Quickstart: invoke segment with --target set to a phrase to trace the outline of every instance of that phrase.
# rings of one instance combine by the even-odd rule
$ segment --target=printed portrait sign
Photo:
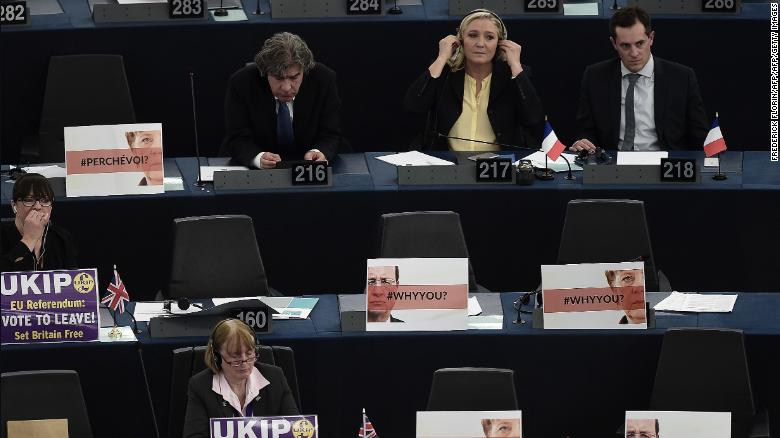
[[[416,438],[522,438],[522,411],[438,411],[436,412],[417,412],[416,431]]]
[[[105,125],[72,127],[66,127],[64,133],[66,169],[66,193],[68,197],[164,193],[163,148],[162,124],[157,123],[146,124]]]
[[[560,265],[545,265],[541,266],[543,295],[544,328],[565,329],[589,328],[594,329],[647,329],[647,323],[644,266],[642,262]]]
[[[246,438],[250,437],[263,438],[318,438],[318,424],[316,415],[300,415],[298,416],[252,417],[212,418],[210,422],[210,438]]]
[[[19,343],[70,342],[95,341],[99,339],[98,282],[97,269],[80,269],[82,270],[64,271],[10,272],[2,274],[0,313],[2,320],[2,344]]]
[[[468,277],[468,263],[466,258],[409,258],[405,259],[368,259],[367,264],[366,297],[366,331],[401,331],[424,330],[430,331],[451,330],[465,330],[467,325]]]
[[[731,438],[731,412],[699,412],[677,411],[626,411],[625,438]]]

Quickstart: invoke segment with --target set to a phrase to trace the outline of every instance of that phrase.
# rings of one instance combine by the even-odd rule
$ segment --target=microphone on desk
[[[176,303],[178,309],[182,311],[188,310],[190,306],[193,306],[203,310],[203,308],[200,304],[192,302],[189,298],[185,297],[180,297],[175,299],[165,300],[163,303],[163,309],[168,312],[172,312],[172,304]]]
[[[198,133],[198,128],[196,114],[195,89],[194,84],[194,72],[189,72],[191,95],[192,106],[193,124],[194,128],[195,150],[197,162],[197,179],[194,185],[202,189],[205,185],[202,179],[201,173],[200,158],[199,148]]]
[[[403,12],[399,6],[397,0],[394,0],[394,6],[388,10],[388,14],[396,15],[398,14],[402,14]]]
[[[436,135],[440,138],[452,139],[464,141],[469,141],[478,143],[494,145],[506,148],[536,152],[541,151],[538,149],[522,146],[496,142],[490,142],[445,135],[436,131]],[[549,169],[540,169],[537,168],[536,177],[540,179],[552,179],[547,176]],[[574,180],[575,178],[572,173],[570,162],[562,153],[561,156],[565,161],[568,167],[568,174],[566,177],[567,180]]]

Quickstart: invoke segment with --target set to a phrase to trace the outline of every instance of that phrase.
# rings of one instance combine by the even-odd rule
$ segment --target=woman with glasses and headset
[[[40,270],[77,269],[75,244],[71,235],[63,229],[52,224],[50,220],[53,208],[54,193],[48,179],[38,173],[23,174],[16,180],[12,192],[12,208],[15,215],[14,221],[2,221],[0,245],[2,253],[0,260],[1,271],[6,272]]]
[[[216,325],[208,342],[204,359],[208,368],[193,376],[189,381],[188,398],[182,437],[210,437],[209,418],[286,415],[298,415],[299,411],[282,370],[278,367],[257,362],[258,347],[254,331],[242,321],[235,319],[226,319]]]

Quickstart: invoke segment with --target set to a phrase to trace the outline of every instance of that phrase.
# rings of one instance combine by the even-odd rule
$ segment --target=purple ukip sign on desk
[[[97,287],[98,282],[96,269],[82,269],[69,271],[47,271],[13,272],[2,273],[0,308],[0,316],[2,320],[2,344],[21,343],[68,342],[97,341],[99,336],[98,298]]]
[[[210,420],[211,438],[318,438],[318,432],[317,415],[298,415],[296,416],[250,417],[214,418]]]

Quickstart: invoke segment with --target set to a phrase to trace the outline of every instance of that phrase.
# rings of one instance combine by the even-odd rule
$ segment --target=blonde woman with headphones
[[[6,272],[63,269],[77,269],[75,244],[70,234],[65,230],[52,224],[50,220],[53,208],[54,192],[47,178],[39,174],[31,173],[19,176],[12,189],[12,208],[15,220],[2,222],[0,242],[2,255],[0,259],[0,271]]]
[[[449,35],[440,40],[437,58],[408,89],[404,103],[409,111],[429,114],[423,138],[412,144],[416,148],[467,151],[494,151],[502,149],[497,143],[536,148],[540,146],[544,123],[544,113],[541,102],[531,81],[528,67],[521,63],[522,46],[508,39],[508,33],[504,23],[495,13],[485,9],[476,9],[462,19],[456,35]]]
[[[248,325],[237,319],[226,319],[216,325],[208,342],[204,357],[207,368],[190,378],[183,434],[184,438],[206,438],[210,437],[209,418],[266,416],[285,415],[298,415],[299,411],[286,379],[281,368],[257,362],[258,348],[254,332]]]

